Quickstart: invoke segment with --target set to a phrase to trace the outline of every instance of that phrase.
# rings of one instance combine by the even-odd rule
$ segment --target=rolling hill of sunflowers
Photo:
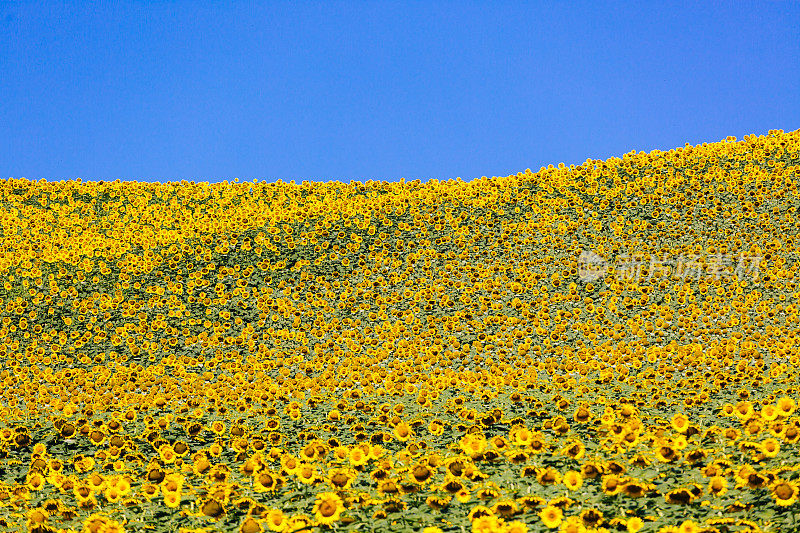
[[[471,181],[238,184],[1,181],[0,323],[0,530],[47,532],[241,531],[607,532],[800,531],[800,438],[798,354],[797,209],[800,204],[800,132],[769,131],[768,135],[608,159]]]

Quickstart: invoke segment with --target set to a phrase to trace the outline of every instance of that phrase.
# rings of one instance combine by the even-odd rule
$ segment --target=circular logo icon
[[[608,267],[607,261],[596,253],[588,250],[583,250],[578,259],[578,275],[580,280],[586,282],[590,282],[598,280],[606,275]]]

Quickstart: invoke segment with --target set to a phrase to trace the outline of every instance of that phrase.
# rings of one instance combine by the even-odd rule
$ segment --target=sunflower
[[[124,496],[116,485],[110,485],[105,489],[104,496],[109,503],[115,503],[119,501]]]
[[[73,486],[73,494],[76,500],[80,503],[80,502],[88,500],[93,494],[92,488],[88,485],[81,483]]]
[[[188,444],[183,441],[176,441],[172,446],[173,450],[178,457],[185,457],[189,452],[189,448]]]
[[[668,492],[664,496],[667,503],[672,504],[683,505],[687,505],[691,503],[695,498],[694,494],[688,489],[684,488],[679,488]]]
[[[734,415],[741,420],[746,420],[750,418],[754,415],[754,409],[751,401],[740,401],[735,407],[734,411]]]
[[[513,500],[509,499],[504,499],[497,502],[493,505],[491,509],[494,513],[503,518],[508,518],[518,513],[518,507],[517,503]]]
[[[517,502],[524,507],[527,511],[534,511],[540,507],[547,505],[547,500],[537,496],[523,496],[525,497],[518,498]]]
[[[446,480],[444,484],[441,487],[442,489],[452,495],[456,494],[463,489],[464,489],[464,485],[456,478],[451,478]]]
[[[100,514],[92,514],[83,521],[83,531],[92,531],[96,532],[102,529],[109,523],[110,519]]]
[[[538,515],[545,527],[550,528],[554,528],[558,527],[561,523],[563,518],[563,512],[560,508],[552,506],[548,506],[541,510]]]
[[[31,490],[37,491],[43,489],[45,485],[45,477],[39,472],[35,472],[28,474],[26,481],[26,487]]]
[[[350,450],[347,446],[338,445],[333,447],[333,451],[334,459],[338,461],[345,461],[348,459]]]
[[[776,456],[780,451],[780,443],[777,439],[773,438],[769,438],[761,443],[760,447],[763,454],[768,458],[772,458]]]
[[[519,451],[511,449],[505,453],[505,455],[508,461],[515,465],[523,464],[523,463],[527,462],[529,458],[528,454],[523,451]]]
[[[785,443],[794,444],[800,441],[800,428],[796,425],[790,425],[785,427],[783,431],[782,437]]]
[[[687,448],[688,443],[687,439],[685,435],[679,435],[673,439],[671,446],[677,450],[681,451]]]
[[[472,529],[473,533],[493,533],[505,530],[502,519],[492,515],[485,515],[477,518],[472,521]]]
[[[680,413],[673,414],[671,421],[671,425],[674,430],[680,433],[686,433],[689,427],[689,419],[685,415]]]
[[[209,446],[208,451],[211,456],[215,458],[219,458],[222,454],[223,448],[219,443],[214,443]]]
[[[340,519],[340,515],[344,508],[342,499],[334,493],[330,492],[325,492],[317,495],[313,511],[318,525],[327,525],[332,524]]]
[[[645,495],[649,488],[647,484],[638,481],[634,479],[627,479],[620,490],[628,496],[634,498],[639,498]]]
[[[559,509],[565,510],[572,506],[576,502],[567,496],[560,496],[552,499],[550,502],[550,506],[561,508]]]
[[[443,509],[449,505],[452,499],[451,496],[444,497],[433,495],[431,495],[426,498],[426,503],[430,508],[434,510],[439,511]]]
[[[761,418],[769,422],[775,421],[779,415],[779,412],[776,406],[770,405],[764,405],[760,413]]]
[[[715,496],[722,496],[727,492],[727,488],[728,484],[727,480],[724,476],[716,475],[712,477],[711,476],[708,487],[709,492]]]
[[[297,470],[295,474],[298,480],[302,483],[308,485],[316,484],[317,478],[315,466],[308,464],[303,463]]]
[[[602,464],[594,462],[585,462],[581,467],[581,474],[583,478],[590,479],[594,479],[603,474],[604,468]]]
[[[626,527],[628,533],[636,533],[644,527],[644,522],[641,518],[637,517],[632,517],[627,520]]]
[[[562,483],[570,490],[577,490],[582,486],[583,482],[583,478],[580,472],[571,470],[565,473],[562,479]]]
[[[63,490],[64,485],[70,480],[60,472],[52,472],[46,478],[47,482],[51,484],[60,490]]]
[[[601,486],[603,491],[606,495],[613,495],[617,494],[621,491],[622,487],[622,483],[619,477],[615,474],[610,474],[603,477]]]
[[[485,501],[495,499],[500,496],[500,491],[493,487],[486,487],[477,491],[476,495],[478,499],[484,500]]]
[[[592,416],[591,412],[588,408],[584,406],[579,406],[573,415],[573,421],[580,423],[584,423],[590,420]]]
[[[525,447],[529,445],[533,439],[534,435],[529,429],[524,426],[514,426],[510,432],[510,437],[514,445],[521,447]]]
[[[58,473],[62,472],[64,464],[59,460],[57,459],[51,459],[48,463],[48,467],[50,471],[51,472]]]
[[[106,438],[106,434],[98,429],[94,429],[89,434],[89,438],[91,442],[97,446],[101,445],[105,442]]]
[[[288,454],[281,455],[280,462],[282,467],[285,472],[292,475],[296,473],[301,464],[299,460],[293,456]]]
[[[59,430],[62,437],[66,439],[72,437],[75,433],[77,429],[75,425],[71,423],[64,423]]]
[[[48,512],[44,509],[35,508],[28,511],[27,514],[27,525],[28,531],[32,531],[35,528],[46,523],[50,516]]]
[[[529,529],[525,523],[517,520],[512,522],[506,523],[504,531],[506,533],[528,533]]]
[[[551,467],[547,467],[546,469],[543,469],[538,473],[537,478],[538,482],[542,485],[551,485],[559,483],[561,479],[561,475],[558,471]]]
[[[493,516],[493,513],[491,509],[483,505],[478,505],[473,507],[468,514],[468,519],[472,522],[479,518],[487,516]]]
[[[106,486],[106,480],[100,474],[94,473],[89,476],[88,480],[89,486],[93,492],[101,492]]]
[[[393,432],[395,437],[398,441],[403,442],[407,441],[413,434],[413,432],[409,424],[405,421],[401,421],[394,427]]]
[[[255,475],[253,479],[253,484],[255,492],[261,493],[274,490],[280,484],[280,478],[275,474],[267,470],[265,470]]]
[[[400,490],[398,483],[391,479],[386,479],[378,483],[377,489],[379,493],[392,495],[393,494],[397,494]]]
[[[535,453],[541,453],[545,451],[548,447],[547,443],[543,434],[537,432],[534,434],[532,439],[529,444],[529,449]]]
[[[686,454],[686,459],[689,464],[694,465],[704,460],[708,455],[708,451],[704,450],[705,449],[698,448]]]
[[[62,513],[69,510],[69,507],[65,506],[60,500],[50,499],[41,504],[42,509],[49,513],[55,513],[57,512]]]
[[[205,454],[201,454],[195,458],[191,470],[196,476],[201,476],[210,470],[212,466]]]
[[[669,444],[665,444],[656,448],[656,456],[659,461],[666,463],[675,462],[680,458],[680,452]]]
[[[777,505],[782,506],[789,506],[795,503],[798,499],[800,492],[797,482],[776,479],[771,485],[772,494]]]
[[[168,493],[164,493],[164,504],[168,507],[173,508],[177,508],[180,506],[181,498],[181,494],[177,492],[170,492]]]
[[[479,434],[468,433],[460,440],[460,446],[464,453],[468,455],[474,459],[480,457],[486,449],[487,445],[487,440],[483,435]]]
[[[579,516],[570,516],[562,522],[559,529],[559,533],[587,533],[588,529],[584,525]]]
[[[753,489],[763,488],[769,484],[770,480],[769,475],[753,472],[747,476],[745,484],[748,488]]]
[[[319,453],[317,447],[317,442],[312,441],[303,448],[300,453],[300,458],[305,461],[309,462],[313,462],[318,457]]]
[[[261,533],[262,531],[261,525],[260,525],[258,520],[248,515],[242,523],[239,529],[239,533]]]
[[[218,436],[222,436],[225,432],[226,426],[224,422],[217,420],[212,423],[210,428],[212,432]]]
[[[327,479],[334,489],[339,490],[348,490],[357,476],[357,472],[351,469],[343,468],[334,468],[329,471]]]
[[[269,529],[272,531],[280,532],[285,530],[287,526],[287,517],[282,510],[270,510],[267,514],[266,519],[266,523]]]
[[[695,521],[691,520],[686,520],[680,525],[678,529],[678,533],[698,533],[704,529],[699,526]]]
[[[96,507],[98,502],[94,493],[90,493],[88,497],[84,498],[78,499],[78,508],[85,510],[91,510]]]
[[[596,509],[587,509],[581,512],[580,517],[584,525],[588,528],[595,528],[600,525],[603,521],[603,513]]]
[[[351,465],[355,467],[359,467],[367,464],[369,460],[369,455],[362,447],[358,446],[354,446],[349,453],[349,460]]]
[[[434,436],[441,436],[444,432],[444,426],[442,422],[438,420],[434,420],[429,423],[427,428],[430,433]]]
[[[211,498],[203,502],[200,506],[200,512],[205,516],[216,519],[220,518],[226,514],[226,511],[223,506],[222,503],[213,498]]]
[[[639,433],[635,431],[628,430],[624,432],[620,438],[620,442],[624,445],[628,447],[632,447],[636,446],[639,442],[641,437]]]
[[[421,485],[430,480],[434,473],[428,465],[424,463],[418,463],[409,470],[409,478],[413,483]]]
[[[496,435],[490,439],[490,443],[494,449],[498,451],[503,452],[508,449],[509,445],[508,441],[501,435]]]
[[[574,441],[567,444],[563,450],[563,454],[568,456],[576,460],[582,459],[585,454],[585,446],[579,441]]]
[[[779,415],[785,417],[789,417],[795,412],[796,408],[796,403],[794,399],[790,397],[785,396],[778,399],[776,403],[776,407]]]
[[[160,484],[162,492],[166,493],[171,492],[180,492],[185,481],[183,475],[176,473],[171,473],[166,475]]]
[[[371,444],[369,447],[368,458],[374,460],[378,460],[383,457],[386,453],[385,449],[382,445],[378,444]]]

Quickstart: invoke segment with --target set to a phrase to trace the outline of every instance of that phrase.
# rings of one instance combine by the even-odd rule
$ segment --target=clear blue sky
[[[556,2],[255,2],[0,2],[0,178],[161,181],[283,180],[344,181],[474,178],[506,175],[562,162],[568,165],[639,151],[661,150],[782,129],[789,132],[800,128],[800,1],[746,2],[567,2],[555,7]]]

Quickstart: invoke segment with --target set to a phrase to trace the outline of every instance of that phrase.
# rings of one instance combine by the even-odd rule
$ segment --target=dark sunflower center
[[[319,510],[320,514],[324,517],[329,517],[333,516],[336,512],[337,507],[333,502],[327,501],[323,501],[320,505]]]
[[[782,500],[789,500],[793,496],[794,492],[793,488],[787,483],[783,483],[778,485],[777,485],[775,489],[775,493],[778,498]]]

